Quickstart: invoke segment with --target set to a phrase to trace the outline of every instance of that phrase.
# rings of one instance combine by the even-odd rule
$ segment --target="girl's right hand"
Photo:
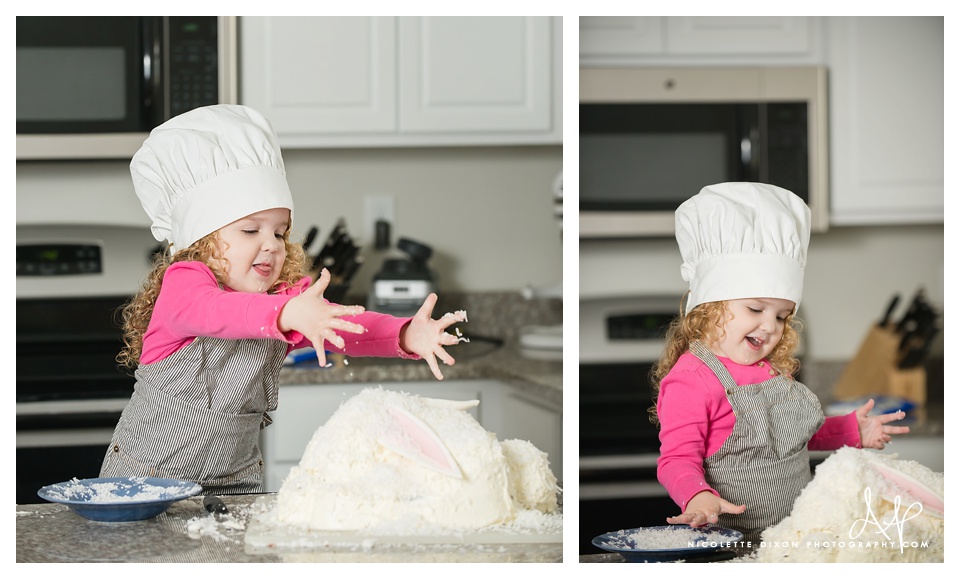
[[[322,367],[327,366],[323,343],[324,339],[342,350],[345,346],[344,338],[335,332],[340,331],[359,334],[365,333],[366,327],[340,318],[344,316],[357,316],[365,311],[364,306],[350,306],[328,303],[323,297],[323,293],[327,288],[331,278],[329,271],[324,268],[316,282],[299,295],[289,300],[283,308],[278,318],[278,327],[282,332],[295,331],[299,332],[312,342],[317,353],[319,365]]]
[[[735,505],[719,497],[708,491],[701,491],[688,501],[685,511],[680,515],[673,517],[669,517],[665,520],[671,524],[688,524],[692,527],[700,527],[710,524],[717,524],[719,514],[742,514],[746,509],[745,505]]]

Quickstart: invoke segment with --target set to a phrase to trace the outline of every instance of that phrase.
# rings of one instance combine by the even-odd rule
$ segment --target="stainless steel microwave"
[[[136,152],[151,129],[176,115],[202,105],[237,102],[236,17],[196,16],[168,17],[97,16],[17,16],[16,89],[17,160],[54,159],[128,159]]]
[[[827,117],[826,71],[824,67],[581,68],[579,83],[579,233],[580,239],[673,236],[675,208],[708,184],[735,181],[767,182],[790,190],[805,200],[811,210],[813,231],[826,231],[828,220]]]

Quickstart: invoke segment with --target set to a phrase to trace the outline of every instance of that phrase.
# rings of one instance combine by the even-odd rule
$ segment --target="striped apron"
[[[808,442],[824,423],[825,418],[818,399],[807,387],[791,378],[779,375],[761,383],[738,386],[728,371],[710,350],[699,342],[692,342],[690,350],[712,370],[723,386],[736,418],[734,429],[719,450],[704,460],[706,482],[726,500],[736,505],[746,504],[746,511],[738,515],[720,514],[719,525],[744,532],[746,540],[758,540],[760,531],[779,522],[791,512],[795,500],[812,477],[809,463]]]
[[[286,351],[286,344],[280,340],[262,339],[229,340],[199,336],[195,341],[164,359],[137,369],[135,391],[122,413],[101,467],[100,477],[152,476],[193,481],[203,486],[203,494],[236,494],[262,492],[263,464],[258,442],[260,430],[271,422],[267,412],[277,408],[278,376]]]

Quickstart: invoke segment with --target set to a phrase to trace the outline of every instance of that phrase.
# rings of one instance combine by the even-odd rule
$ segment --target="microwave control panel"
[[[195,108],[218,103],[218,27],[217,17],[169,17],[169,79],[168,86],[169,118]]]

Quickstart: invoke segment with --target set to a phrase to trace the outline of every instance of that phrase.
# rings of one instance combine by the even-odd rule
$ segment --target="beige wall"
[[[339,216],[345,217],[352,234],[366,236],[364,197],[368,195],[390,195],[395,199],[396,222],[392,226],[392,242],[402,235],[433,247],[432,267],[438,270],[440,289],[470,291],[518,290],[529,284],[538,287],[561,282],[562,254],[560,227],[553,215],[552,182],[563,166],[561,147],[511,147],[499,148],[373,149],[354,151],[294,151],[284,155],[297,205],[296,225],[304,232],[315,223],[324,239]],[[356,284],[368,284],[385,254],[371,251]]]

